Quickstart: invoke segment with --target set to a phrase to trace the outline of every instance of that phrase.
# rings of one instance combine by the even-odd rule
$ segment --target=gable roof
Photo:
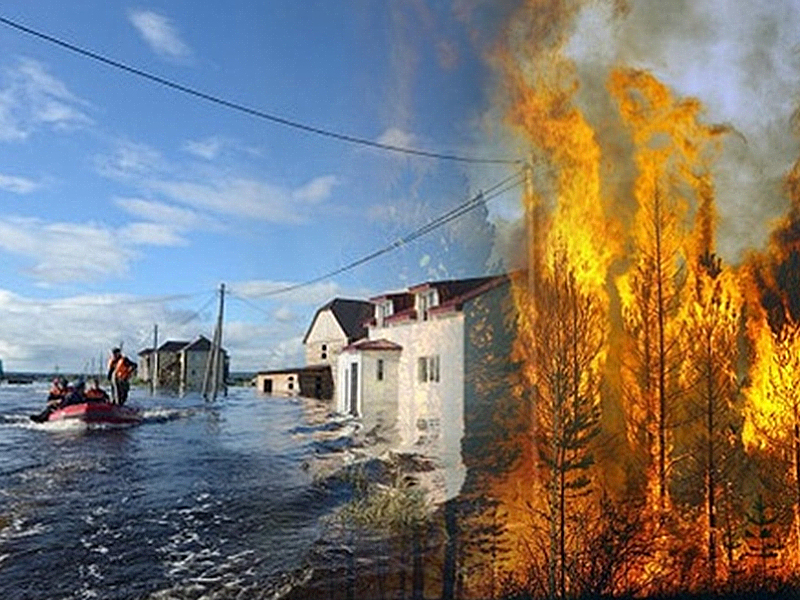
[[[211,346],[211,342],[204,336],[200,335],[196,340],[185,346],[182,350],[184,351],[188,351],[192,350],[197,351],[206,351],[210,350]]]
[[[366,322],[374,316],[374,305],[369,301],[335,298],[317,310],[303,339],[303,343],[305,344],[320,314],[325,311],[329,310],[345,333],[348,343],[367,336]]]
[[[353,343],[342,349],[345,351],[359,351],[368,350],[391,351],[400,351],[404,348],[397,343],[384,339],[373,340],[365,339]]]
[[[496,280],[499,276],[486,276],[476,278],[425,282],[408,288],[410,293],[415,293],[430,289],[436,289],[439,296],[439,305],[444,304],[451,300],[468,295],[475,290],[481,288],[488,283]]]
[[[177,341],[172,340],[164,342],[161,346],[158,347],[158,352],[177,352],[184,348],[184,347],[190,343],[186,341]]]

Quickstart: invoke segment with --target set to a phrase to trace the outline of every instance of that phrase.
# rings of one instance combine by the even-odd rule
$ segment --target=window
[[[418,299],[418,312],[423,320],[428,320],[428,310],[436,306],[437,303],[436,290],[432,289],[419,294]]]
[[[376,377],[378,381],[383,381],[384,377],[384,360],[382,359],[377,359],[377,363],[376,366],[377,368],[376,373]]]
[[[428,382],[440,382],[440,359],[439,355],[434,355],[430,356],[418,357],[418,381],[423,383]]]
[[[327,357],[327,344],[322,344],[321,347],[321,359],[326,361]]]
[[[377,305],[377,323],[380,328],[384,325],[384,320],[393,315],[393,304],[391,300],[386,300]]]

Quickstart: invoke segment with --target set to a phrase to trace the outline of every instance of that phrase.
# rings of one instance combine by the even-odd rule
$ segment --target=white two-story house
[[[461,445],[465,435],[465,391],[468,387],[467,373],[483,358],[471,345],[470,329],[475,327],[470,312],[476,301],[490,293],[498,298],[483,304],[500,310],[501,299],[508,297],[509,277],[496,276],[471,279],[429,282],[410,287],[405,291],[371,297],[375,316],[369,324],[366,338],[343,348],[337,362],[337,411],[357,416],[362,420],[365,430],[393,450],[433,455],[439,460],[443,475],[444,498],[455,497],[466,477]]]

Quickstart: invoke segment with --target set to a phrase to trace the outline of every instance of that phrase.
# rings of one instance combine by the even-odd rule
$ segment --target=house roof
[[[168,340],[158,347],[158,352],[170,352],[175,353],[183,351],[201,351],[208,352],[211,348],[211,342],[205,336],[201,335],[192,342],[173,340]],[[140,351],[139,355],[143,356],[154,351],[150,348]],[[223,348],[221,352],[226,353]]]
[[[349,345],[343,350],[350,351],[363,351],[367,350],[390,351],[402,351],[402,346],[394,342],[384,339],[379,339],[377,340],[362,340]]]
[[[409,288],[409,292],[415,294],[430,289],[436,289],[439,296],[439,304],[442,305],[453,299],[462,297],[496,279],[499,276],[488,276],[484,277],[455,280],[431,281],[418,284]]]
[[[328,372],[332,371],[330,365],[313,365],[301,367],[258,371],[256,374],[261,376],[268,375],[298,374],[305,373],[311,373],[311,374]]]
[[[186,341],[177,341],[172,340],[164,342],[161,346],[158,347],[158,352],[177,352],[184,348],[184,347],[190,343]]]
[[[367,332],[365,324],[374,315],[374,306],[370,301],[335,298],[317,310],[303,339],[305,344],[319,315],[326,310],[330,310],[344,332],[349,342],[366,336]]]
[[[455,310],[460,310],[463,304],[510,280],[508,275],[499,275],[497,276],[487,277],[474,280],[475,285],[460,288],[461,294],[452,296],[445,300],[440,299],[440,304],[428,310],[433,314]]]
[[[211,341],[204,336],[200,335],[196,340],[185,346],[182,350],[185,351],[209,351],[211,348]]]

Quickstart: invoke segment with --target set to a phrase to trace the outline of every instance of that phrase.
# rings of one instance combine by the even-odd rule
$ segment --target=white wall
[[[466,476],[461,454],[461,441],[464,431],[463,405],[464,377],[464,316],[460,312],[426,321],[379,328],[370,328],[369,339],[387,339],[402,346],[397,372],[399,449],[405,451],[426,451],[440,458],[445,472],[445,498],[451,498],[458,494]],[[417,373],[417,359],[422,356],[439,356],[440,381],[419,383]]]
[[[347,343],[347,336],[329,308],[317,314],[305,342],[305,349],[306,365],[320,365],[325,364],[330,365],[335,389],[338,387],[337,358]],[[325,358],[323,359],[322,345],[325,345]]]

